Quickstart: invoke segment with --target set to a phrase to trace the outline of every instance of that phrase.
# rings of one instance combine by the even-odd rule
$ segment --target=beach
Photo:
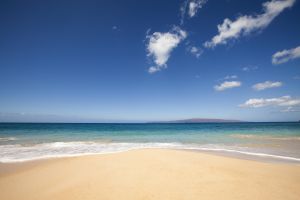
[[[220,1],[203,0],[151,1],[66,1],[18,1],[2,0],[0,4],[0,154],[0,200],[300,200],[300,25],[300,0]]]
[[[10,200],[59,199],[65,200],[70,199],[123,199],[127,200],[142,199],[246,199],[292,199],[300,199],[300,165],[288,163],[269,163],[228,157],[191,151],[159,149],[141,149],[118,153],[38,160],[28,162],[10,163],[0,163],[0,199]]]

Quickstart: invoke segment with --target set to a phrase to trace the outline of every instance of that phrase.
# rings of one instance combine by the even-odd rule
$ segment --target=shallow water
[[[219,152],[264,158],[300,162],[300,123],[210,123],[188,124],[98,124],[32,123],[0,123],[0,162],[16,162],[43,158],[58,157],[92,154],[121,152],[133,149],[148,148],[186,149]]]

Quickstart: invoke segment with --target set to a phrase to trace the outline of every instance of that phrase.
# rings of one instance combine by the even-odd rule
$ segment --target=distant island
[[[245,122],[240,120],[225,119],[221,119],[205,118],[192,118],[190,119],[174,120],[169,121],[165,121],[149,122],[150,123],[226,123],[241,122]]]

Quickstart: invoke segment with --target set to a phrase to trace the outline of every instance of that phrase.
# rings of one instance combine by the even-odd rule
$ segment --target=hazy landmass
[[[244,121],[232,119],[222,119],[206,118],[192,118],[190,119],[173,120],[169,121],[164,121],[150,122],[153,123],[216,123],[220,122],[224,123],[228,122],[226,123],[239,122],[244,122]]]

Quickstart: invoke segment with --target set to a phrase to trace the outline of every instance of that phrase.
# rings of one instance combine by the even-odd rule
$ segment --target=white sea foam
[[[244,139],[252,139],[269,140],[274,140],[291,141],[300,141],[300,137],[296,136],[292,136],[286,137],[282,136],[278,137],[280,136],[275,137],[277,136],[263,135],[247,134],[231,134],[230,136],[235,138]]]
[[[263,157],[267,157],[277,159],[300,162],[300,158],[292,157],[284,155],[277,155],[269,154],[264,152],[260,152],[252,151],[247,148],[233,146],[209,145],[190,144],[174,143],[109,143],[87,142],[56,142],[52,143],[46,143],[38,144],[30,146],[23,146],[19,144],[15,145],[0,145],[0,162],[4,163],[19,162],[27,161],[32,160],[49,158],[66,157],[78,156],[83,155],[100,154],[115,153],[138,149],[153,148],[172,149],[195,150],[209,151],[220,152],[224,152],[247,155]]]
[[[0,142],[4,142],[17,140],[17,138],[13,137],[0,137]]]

